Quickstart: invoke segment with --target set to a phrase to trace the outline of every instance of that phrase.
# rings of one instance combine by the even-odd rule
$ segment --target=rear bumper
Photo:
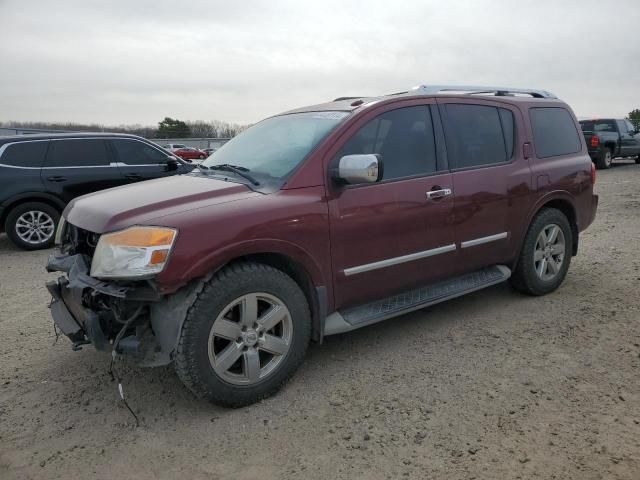
[[[595,219],[599,202],[599,196],[594,194],[593,196],[592,194],[592,203],[591,214],[588,223],[585,227],[586,228],[590,225],[592,224]]]

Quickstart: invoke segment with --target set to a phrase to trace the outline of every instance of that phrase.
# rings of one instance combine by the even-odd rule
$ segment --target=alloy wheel
[[[15,229],[16,233],[20,239],[29,244],[35,245],[45,243],[51,239],[55,232],[55,223],[51,216],[43,211],[32,210],[24,213],[18,218],[15,224]]]
[[[560,272],[565,258],[565,237],[561,227],[556,224],[549,224],[543,228],[537,238],[534,253],[534,268],[539,278],[544,281],[549,281],[554,279]]]
[[[274,372],[287,355],[291,346],[293,334],[293,322],[289,311],[284,302],[272,295],[265,293],[250,293],[236,299],[227,305],[213,323],[208,340],[208,354],[211,367],[222,380],[235,385],[253,385],[263,380]]]

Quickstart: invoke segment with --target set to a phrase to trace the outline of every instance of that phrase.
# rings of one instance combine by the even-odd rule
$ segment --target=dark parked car
[[[61,213],[68,202],[79,196],[108,188],[148,179],[188,172],[193,168],[145,139],[130,135],[89,133],[85,134],[59,134],[0,137],[0,226],[15,244],[29,250],[44,248],[53,244],[55,230]]]
[[[532,295],[543,295],[559,288],[578,249],[580,233],[593,222],[599,198],[593,193],[595,170],[571,108],[548,92],[486,87],[420,87],[407,92],[374,98],[348,98],[295,110],[260,121],[223,146],[192,173],[83,197],[68,205],[58,237],[60,250],[49,258],[48,270],[66,272],[48,287],[54,299],[50,309],[57,326],[77,346],[91,342],[97,349],[126,354],[141,365],[161,365],[173,362],[180,378],[194,393],[229,407],[249,404],[274,392],[299,366],[311,340],[356,329],[511,279],[514,288]]]
[[[592,119],[588,120],[581,120],[580,123],[587,145],[589,154],[599,169],[605,169],[610,168],[613,158],[620,157],[626,158],[631,157],[635,158],[636,163],[640,163],[640,134],[628,120],[622,119]]]

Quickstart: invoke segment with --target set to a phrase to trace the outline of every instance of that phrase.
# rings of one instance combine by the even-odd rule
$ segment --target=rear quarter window
[[[559,107],[538,107],[531,108],[529,112],[534,141],[534,147],[538,158],[545,158],[576,153],[582,149],[579,135],[572,116],[566,109]]]
[[[37,141],[21,142],[7,145],[0,159],[0,164],[20,167],[41,168],[49,141],[45,140],[43,141]]]

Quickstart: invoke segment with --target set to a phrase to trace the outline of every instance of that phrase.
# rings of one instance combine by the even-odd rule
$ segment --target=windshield
[[[284,115],[269,118],[254,125],[237,136],[218,149],[201,164],[212,169],[219,165],[230,165],[249,173],[255,177],[267,176],[267,178],[280,179],[288,175],[342,120],[348,116],[350,112],[334,111],[308,112]]]

